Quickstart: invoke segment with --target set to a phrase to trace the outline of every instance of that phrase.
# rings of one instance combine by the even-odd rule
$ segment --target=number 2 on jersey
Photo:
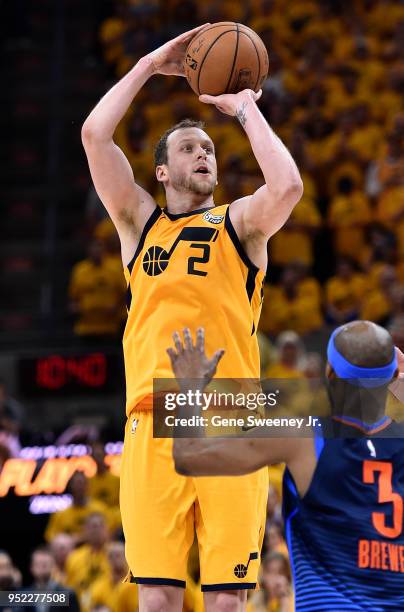
[[[196,249],[201,249],[203,253],[201,257],[190,257],[188,261],[188,274],[196,275],[201,276],[206,276],[208,272],[195,268],[195,263],[208,263],[210,256],[210,248],[209,244],[203,243],[192,243],[189,247]]]
[[[392,490],[392,479],[393,471],[391,462],[366,460],[363,463],[363,482],[367,484],[374,484],[376,479],[375,473],[379,471],[378,486],[378,503],[393,503],[393,526],[386,526],[386,515],[382,512],[372,512],[372,522],[375,529],[382,535],[389,538],[395,538],[401,535],[403,528],[404,501],[400,494]]]

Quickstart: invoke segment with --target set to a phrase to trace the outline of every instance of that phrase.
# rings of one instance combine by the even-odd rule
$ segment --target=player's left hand
[[[224,94],[217,96],[212,96],[206,94],[199,96],[199,100],[204,103],[215,105],[218,110],[231,116],[235,116],[240,112],[244,112],[243,105],[245,107],[248,103],[257,101],[262,96],[262,90],[255,92],[250,89],[246,89],[234,94]]]
[[[199,381],[198,386],[201,386],[203,390],[213,377],[216,371],[217,366],[225,351],[223,349],[216,351],[210,361],[205,354],[204,339],[204,329],[200,327],[197,331],[196,342],[194,346],[192,338],[189,328],[183,329],[184,344],[179,333],[174,331],[173,337],[175,348],[168,348],[167,352],[170,358],[172,368],[177,379],[181,387],[194,385]]]

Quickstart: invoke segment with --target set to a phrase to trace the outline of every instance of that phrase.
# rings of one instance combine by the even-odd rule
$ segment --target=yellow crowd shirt
[[[76,536],[80,536],[86,519],[91,513],[102,513],[105,517],[111,533],[120,527],[120,518],[119,509],[110,508],[102,502],[95,499],[89,499],[87,503],[83,506],[77,506],[73,505],[61,511],[51,514],[50,518],[45,531],[45,538],[49,543],[58,533],[66,533]]]
[[[102,502],[108,506],[119,506],[119,477],[113,474],[108,470],[101,474],[99,473],[89,479],[89,492],[91,497]]]
[[[372,217],[368,199],[358,190],[349,196],[340,194],[333,199],[330,205],[328,213],[328,221],[329,225],[334,231],[334,240],[337,253],[341,255],[346,255],[351,257],[360,262],[363,261],[364,253],[366,245],[365,240],[365,226],[372,221]]]
[[[78,303],[79,315],[74,330],[77,335],[98,334],[114,334],[118,332],[122,318],[119,306],[124,300],[124,294],[122,290],[122,274],[113,269],[108,262],[102,261],[101,265],[95,265],[91,260],[83,260],[74,266],[70,282],[69,297]]]
[[[113,583],[112,579],[110,575],[105,575],[94,582],[91,588],[91,609],[100,606],[106,606],[112,612],[137,612],[139,604],[138,599],[138,588],[136,584],[124,582]]]
[[[376,215],[378,220],[395,233],[398,239],[398,247],[399,255],[402,259],[404,256],[404,186],[396,186],[385,190],[380,197],[377,206]]]
[[[309,266],[313,264],[313,251],[312,238],[310,231],[318,228],[321,224],[321,217],[317,209],[314,200],[304,197],[292,211],[289,224],[287,223],[285,227],[274,235],[270,242],[270,258],[272,263],[278,265],[286,265],[298,259],[300,261]],[[291,223],[295,223],[295,227],[291,227]]]
[[[361,274],[354,274],[348,279],[343,279],[337,276],[331,278],[327,281],[325,290],[327,303],[332,305],[340,310],[352,310],[358,308],[364,295],[366,292],[367,286],[365,276]]]
[[[249,378],[258,379],[260,374],[259,353],[256,333],[261,307],[264,272],[258,269],[248,258],[231,223],[228,204],[175,215],[157,207],[146,224],[133,259],[125,270],[128,286],[128,317],[123,340],[127,387],[127,414],[153,392],[153,378],[168,379],[173,375],[166,349],[173,345],[172,334],[188,326],[194,335],[198,326],[205,327],[205,347],[208,357],[221,347],[226,351],[217,369],[217,378]]]
[[[91,595],[91,588],[95,581],[104,578],[108,578],[110,574],[110,568],[105,549],[95,550],[90,546],[86,544],[74,550],[69,556],[66,562],[67,585],[75,590],[78,594],[82,610],[86,611],[90,609]]]
[[[270,286],[265,286],[265,296],[269,296],[264,302],[264,308],[260,327],[260,331],[271,334],[276,334],[282,331],[291,330],[295,331],[299,334],[306,334],[319,328],[323,323],[323,319],[321,311],[321,305],[317,297],[313,294],[301,292],[299,288],[294,299],[288,299],[283,289]]]

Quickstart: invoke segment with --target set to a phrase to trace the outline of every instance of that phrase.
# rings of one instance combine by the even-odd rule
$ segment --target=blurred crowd
[[[69,594],[69,610],[75,611],[94,612],[108,611],[133,612],[137,609],[137,587],[133,584],[123,581],[128,572],[125,556],[118,506],[119,479],[108,472],[100,474],[89,480],[82,472],[76,472],[69,481],[68,490],[72,497],[72,505],[64,510],[52,514],[44,535],[45,543],[32,551],[29,570],[33,581],[23,588],[21,574],[6,551],[0,551],[0,585],[3,590],[45,589],[57,592],[64,591]],[[116,505],[106,505],[106,497]]]

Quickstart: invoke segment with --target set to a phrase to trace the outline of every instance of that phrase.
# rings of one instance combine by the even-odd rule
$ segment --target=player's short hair
[[[168,129],[160,138],[155,148],[154,153],[154,157],[155,167],[163,164],[167,164],[168,159],[167,144],[167,140],[170,135],[175,131],[179,129],[191,128],[195,127],[200,129],[204,129],[205,125],[202,121],[187,118],[182,120],[173,126]]]

